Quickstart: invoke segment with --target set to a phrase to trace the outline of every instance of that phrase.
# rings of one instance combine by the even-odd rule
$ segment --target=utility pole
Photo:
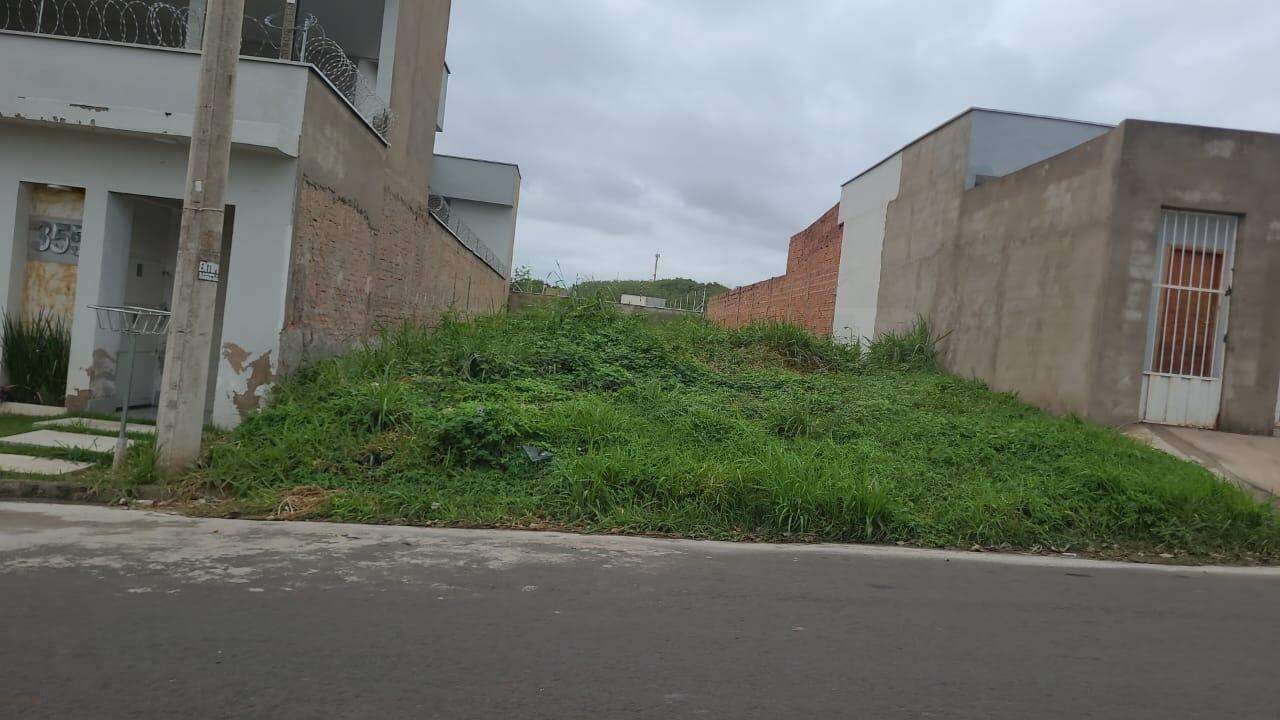
[[[655,254],[655,259],[653,275],[653,282],[656,283],[658,278],[658,271],[661,254]]]
[[[189,50],[200,50],[203,41],[206,10],[208,0],[190,0],[187,13],[187,23],[184,47]]]
[[[280,59],[285,60],[293,60],[293,49],[297,17],[297,0],[285,0],[285,5],[282,17],[281,28]]]
[[[240,52],[245,0],[208,0],[197,100],[192,134],[173,295],[173,306],[157,423],[157,467],[162,474],[172,475],[189,467],[200,454],[216,301],[222,270],[221,250],[225,215],[225,199],[230,163],[236,77]]]

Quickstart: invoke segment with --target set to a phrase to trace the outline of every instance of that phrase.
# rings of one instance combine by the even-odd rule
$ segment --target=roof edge
[[[1108,128],[1116,128],[1114,124],[1100,123],[1053,116],[971,106],[917,137],[886,157],[857,174],[841,184],[842,188],[859,179],[926,138],[955,122],[973,113],[981,112],[1002,115],[1080,124]]]
[[[441,153],[434,153],[434,157],[439,157],[458,160],[510,167],[515,169],[517,173],[522,175],[519,164],[514,163],[477,158]]]

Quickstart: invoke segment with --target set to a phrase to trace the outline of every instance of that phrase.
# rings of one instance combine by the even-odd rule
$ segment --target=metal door
[[[1162,211],[1158,244],[1158,267],[1153,286],[1147,354],[1143,386],[1142,416],[1145,422],[1216,429],[1220,412],[1230,296],[1238,223],[1237,216],[1172,210]]]

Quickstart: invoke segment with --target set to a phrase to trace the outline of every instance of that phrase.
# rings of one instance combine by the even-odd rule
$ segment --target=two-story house
[[[404,321],[433,322],[444,312],[485,313],[505,308],[520,177],[515,166],[434,156],[435,136],[443,127],[450,0],[248,0],[236,97],[228,204],[207,411],[217,425],[231,426],[259,405],[280,374]],[[113,2],[109,0],[33,0],[0,6],[0,109],[0,303],[9,315],[55,312],[66,316],[73,330],[66,406],[100,411],[155,404],[164,358],[164,340],[138,343],[133,398],[118,398],[117,374],[130,363],[116,334],[99,328],[89,304],[169,307],[197,81],[204,0]]]

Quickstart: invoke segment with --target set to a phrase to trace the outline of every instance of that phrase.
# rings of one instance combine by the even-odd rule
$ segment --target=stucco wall
[[[842,239],[839,217],[839,205],[826,212],[808,228],[794,236],[790,241],[786,274],[713,297],[708,302],[708,319],[730,327],[738,327],[755,322],[776,321],[796,324],[817,335],[831,335],[836,301],[836,287]]]
[[[84,226],[76,289],[71,366],[67,392],[82,406],[96,398],[113,402],[115,360],[118,342],[113,334],[98,332],[95,313],[87,308],[88,303],[120,304],[124,299],[126,253],[110,252],[106,240],[128,230],[127,226],[109,234],[108,224],[122,225],[126,213],[113,211],[112,198],[121,193],[181,200],[188,151],[184,146],[75,127],[57,128],[0,122],[0,226],[16,228],[0,238],[0,276],[0,296],[10,304],[18,301],[10,290],[26,282],[23,264],[15,261],[15,251],[25,250],[25,235],[17,231],[19,216],[26,216],[24,183],[44,183],[85,188]],[[296,162],[290,158],[237,149],[233,154],[227,201],[236,207],[233,251],[229,267],[223,268],[227,278],[226,327],[235,329],[223,338],[224,359],[218,364],[214,420],[220,425],[235,425],[240,416],[235,397],[242,396],[241,405],[257,404],[270,386],[257,380],[275,376],[287,273]]]
[[[1231,300],[1220,428],[1232,432],[1269,434],[1275,418],[1275,404],[1280,377],[1280,224],[1280,135],[1135,121],[1123,123],[1124,147],[1111,231],[1115,239],[1108,264],[1101,349],[1097,359],[1095,391],[1091,415],[1105,422],[1127,422],[1138,415],[1151,300],[1151,284],[1156,272],[1157,227],[1162,207],[1241,215]]]
[[[950,333],[943,346],[945,367],[958,374],[983,379],[997,390],[1017,392],[1023,399],[1055,412],[1075,412],[1108,425],[1138,422],[1157,254],[1157,228],[1162,208],[1241,215],[1219,428],[1227,431],[1268,434],[1274,425],[1280,378],[1280,244],[1280,197],[1273,192],[1280,175],[1280,138],[1276,135],[1132,121],[1084,144],[1008,175],[965,191],[967,119],[963,117],[904,150],[901,188],[888,210],[877,312],[877,331],[904,328],[919,314],[930,316],[939,330]]]
[[[1109,224],[1121,138],[1116,134],[1093,140],[1071,151],[963,193],[960,232],[951,264],[936,282],[948,286],[953,310],[940,329],[951,333],[945,343],[946,366],[961,376],[982,378],[995,390],[1016,392],[1025,400],[1054,412],[1089,414],[1092,381],[1109,244]]]
[[[938,331],[948,334],[942,348],[944,365],[955,374],[983,379],[996,390],[1017,392],[1023,399],[1055,412],[1089,412],[1101,291],[1108,250],[1110,208],[1120,144],[1118,134],[1101,138],[966,191],[969,140],[976,114],[961,118],[904,151],[901,188],[888,213],[877,319],[878,332],[904,329],[920,315],[930,317]]]
[[[875,334],[908,328],[920,314],[930,317],[942,329],[953,327],[955,323],[956,289],[950,272],[957,260],[960,211],[967,170],[971,115],[964,115],[902,151],[901,183],[897,198],[889,205],[882,255],[880,285],[878,293]]]

